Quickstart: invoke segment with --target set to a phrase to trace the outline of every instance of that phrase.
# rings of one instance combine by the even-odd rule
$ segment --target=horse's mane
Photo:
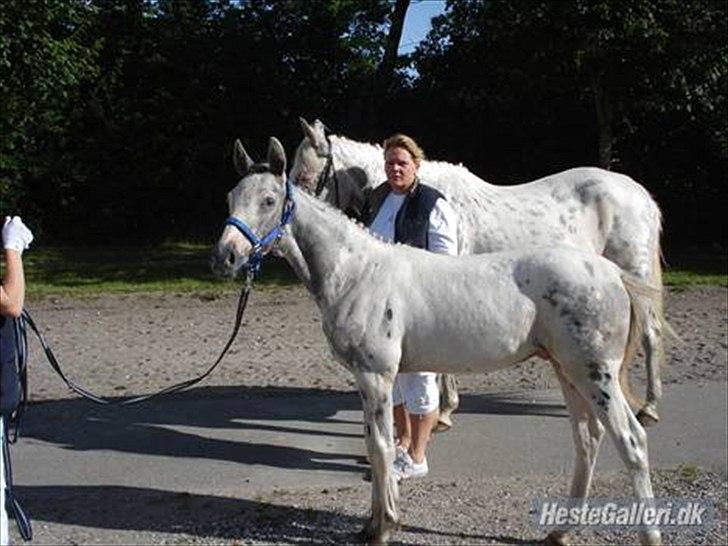
[[[339,145],[338,153],[344,156],[353,158],[359,161],[374,162],[380,167],[383,162],[383,149],[381,145],[356,141],[341,135],[332,135]],[[421,169],[425,169],[425,174],[431,176],[453,176],[453,170],[459,171],[462,176],[479,178],[463,165],[450,163],[445,161],[425,159],[422,163]]]
[[[296,192],[299,195],[305,195],[305,198],[309,205],[318,210],[326,213],[331,216],[330,221],[344,225],[348,229],[352,230],[358,233],[367,234],[371,236],[375,239],[385,244],[390,244],[378,234],[370,231],[369,227],[358,221],[348,216],[341,210],[323,200],[316,198],[310,194],[298,188]]]

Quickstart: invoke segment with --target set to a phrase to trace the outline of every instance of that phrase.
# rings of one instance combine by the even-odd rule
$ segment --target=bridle
[[[295,209],[295,202],[292,197],[292,186],[287,178],[285,184],[285,197],[280,221],[266,234],[260,239],[245,222],[234,216],[230,216],[225,220],[224,225],[229,225],[235,227],[252,244],[252,248],[248,255],[248,261],[246,265],[248,272],[254,276],[259,272],[262,260],[267,252],[267,248],[279,240],[284,234],[283,228],[292,221]]]
[[[335,202],[334,205],[340,209],[341,202],[340,200],[339,185],[340,187],[339,181],[333,162],[333,149],[332,144],[328,135],[325,136],[328,146],[328,154],[321,154],[317,153],[318,156],[326,159],[326,164],[318,177],[314,194],[319,197],[329,180],[333,177],[333,182]],[[333,175],[331,174],[333,170]]]

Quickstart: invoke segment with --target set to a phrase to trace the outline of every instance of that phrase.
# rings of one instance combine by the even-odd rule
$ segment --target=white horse
[[[458,245],[460,254],[476,254],[534,246],[544,248],[557,245],[570,246],[602,255],[645,283],[662,288],[660,240],[661,215],[658,207],[645,188],[627,176],[596,168],[575,168],[525,184],[510,186],[491,185],[462,167],[442,162],[424,161],[419,170],[421,180],[444,194],[458,214]],[[386,180],[382,147],[353,141],[342,136],[326,135],[324,125],[317,119],[312,127],[301,117],[304,138],[297,150],[289,176],[292,182],[348,213],[355,212],[362,206],[365,192]],[[646,353],[647,391],[644,405],[636,398],[629,401],[641,409],[637,417],[647,426],[659,420],[656,405],[662,394],[660,366],[664,358],[662,334],[664,328],[671,331],[663,319],[663,299],[661,295],[653,299],[643,335],[643,345]]]
[[[228,195],[230,217],[212,255],[213,269],[231,275],[273,248],[287,259],[321,308],[323,329],[337,359],[354,374],[363,404],[366,443],[372,467],[372,516],[364,531],[367,538],[384,543],[398,523],[397,506],[398,488],[392,471],[393,457],[392,381],[399,371],[483,372],[515,364],[537,354],[551,361],[561,384],[573,429],[577,457],[569,496],[583,498],[588,494],[598,450],[605,428],[611,437],[632,478],[635,496],[650,504],[653,495],[649,472],[646,432],[631,411],[618,380],[620,369],[630,362],[658,293],[598,254],[560,247],[453,257],[386,243],[320,200],[290,186],[285,179],[285,155],[281,144],[271,137],[267,164],[254,164],[237,141],[235,157],[242,179]],[[658,528],[641,531],[642,542],[655,545],[661,541]],[[567,528],[549,534],[552,542],[565,543]]]

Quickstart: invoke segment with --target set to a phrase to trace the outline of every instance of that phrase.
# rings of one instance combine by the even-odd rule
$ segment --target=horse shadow
[[[258,387],[205,387],[161,397],[142,404],[125,406],[99,405],[77,398],[34,403],[28,408],[23,427],[23,436],[77,451],[111,451],[184,458],[199,458],[245,464],[261,464],[285,469],[322,470],[363,473],[361,453],[335,453],[290,445],[286,446],[262,442],[214,438],[199,434],[189,429],[244,430],[351,439],[363,439],[363,422],[359,413],[354,417],[343,418],[339,412],[361,412],[361,403],[357,393],[304,388]],[[459,413],[506,415],[536,415],[566,417],[563,404],[532,401],[527,393],[462,394]],[[353,459],[354,464],[342,463],[342,458]],[[345,425],[362,425],[353,430]]]
[[[362,407],[357,394],[309,389],[266,387],[204,387],[158,398],[145,403],[127,406],[97,405],[82,399],[65,399],[32,404],[27,412],[23,428],[23,437],[44,441],[70,450],[83,451],[111,451],[171,457],[215,460],[252,465],[262,464],[279,468],[342,471],[362,471],[358,464],[345,464],[338,461],[344,458],[362,459],[359,455],[350,453],[335,453],[290,446],[209,437],[192,430],[199,429],[239,431],[243,430],[264,431],[347,438],[363,438],[363,434],[338,430],[322,430],[319,425],[355,424],[361,422],[337,418],[336,414],[343,410],[356,410]],[[278,421],[297,422],[299,426],[275,423]]]
[[[275,445],[258,441],[229,440],[201,435],[199,429],[267,431],[318,436],[330,436],[363,441],[360,398],[357,393],[303,388],[242,387],[205,387],[161,397],[140,405],[126,406],[102,406],[80,399],[55,400],[31,404],[25,418],[23,436],[75,451],[113,451],[147,455],[215,460],[252,465],[265,465],[285,469],[322,470],[365,474],[367,468],[362,457],[350,449],[345,454],[292,445]],[[364,517],[348,514],[336,509],[303,508],[259,500],[116,485],[68,485],[28,486],[16,485],[16,490],[32,518],[41,521],[111,530],[163,532],[235,541],[337,543],[358,542],[356,532],[366,523]],[[560,415],[553,404],[535,404],[515,393],[499,394],[463,394],[461,406],[463,413]],[[469,535],[445,530],[405,525],[401,530],[415,534],[440,535],[446,540],[529,544],[522,539],[504,536]]]
[[[277,544],[282,543],[343,544],[361,543],[359,532],[366,522],[365,517],[323,509],[289,506],[262,501],[134,487],[118,486],[17,486],[16,490],[33,520],[112,531],[151,532],[208,538],[218,542],[225,540],[235,543],[254,543]],[[400,531],[418,535],[434,535],[458,541],[496,542],[503,544],[534,544],[534,542],[511,536],[493,536],[475,533],[466,533],[405,524]],[[402,544],[395,538],[392,544]]]

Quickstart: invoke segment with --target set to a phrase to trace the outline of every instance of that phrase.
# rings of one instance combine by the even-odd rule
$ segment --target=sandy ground
[[[104,396],[139,395],[197,375],[215,360],[232,330],[238,294],[229,291],[216,298],[185,295],[120,295],[86,298],[53,297],[29,302],[28,307],[69,377]],[[238,339],[214,374],[205,380],[205,386],[224,385],[295,387],[340,390],[354,389],[352,375],[332,358],[321,328],[318,309],[303,288],[253,290]],[[668,340],[667,357],[662,374],[664,386],[689,381],[726,381],[728,377],[728,291],[717,286],[667,292],[666,317],[683,341]],[[511,368],[486,374],[460,376],[459,382],[462,392],[476,392],[486,389],[538,389],[558,386],[550,366],[540,359],[533,359]],[[31,344],[31,400],[57,399],[73,395],[44,362],[39,345],[33,340]],[[643,361],[640,357],[633,366],[636,385],[644,378]]]
[[[216,298],[186,295],[125,295],[84,298],[51,297],[29,302],[28,306],[69,376],[103,396],[126,396],[147,393],[201,373],[216,357],[231,331],[237,295],[229,291]],[[261,496],[256,503],[196,504],[181,496],[174,508],[148,499],[134,506],[132,528],[141,530],[124,538],[125,543],[343,543],[353,541],[368,509],[369,483],[356,487],[271,491]],[[220,367],[204,382],[204,386],[291,387],[352,391],[353,383],[351,375],[331,358],[321,329],[318,309],[302,288],[254,290],[241,333]],[[528,522],[514,515],[527,513],[532,498],[553,495],[553,483],[566,484],[567,476],[530,476],[478,480],[466,479],[444,482],[425,479],[402,487],[404,527],[394,540],[414,544],[530,544],[544,536]],[[666,393],[674,383],[726,382],[728,366],[728,290],[716,286],[668,292],[666,303],[667,317],[683,342],[669,341],[663,375]],[[698,531],[665,530],[664,542],[679,544],[714,544],[726,542],[726,498],[728,491],[725,477],[695,468],[665,468],[652,470],[656,496],[707,498],[716,505],[715,525]],[[462,376],[460,383],[462,392],[540,389],[557,385],[549,366],[536,360],[492,374]],[[44,362],[38,343],[32,340],[30,370],[31,401],[75,397]],[[59,543],[120,543],[111,532],[91,525],[66,529]],[[627,482],[624,473],[600,474],[593,491],[596,496],[619,497]],[[633,542],[637,534],[602,531],[577,535],[578,542],[610,544]],[[638,386],[644,376],[641,358],[633,367]],[[98,510],[99,499],[87,499],[88,511]]]

